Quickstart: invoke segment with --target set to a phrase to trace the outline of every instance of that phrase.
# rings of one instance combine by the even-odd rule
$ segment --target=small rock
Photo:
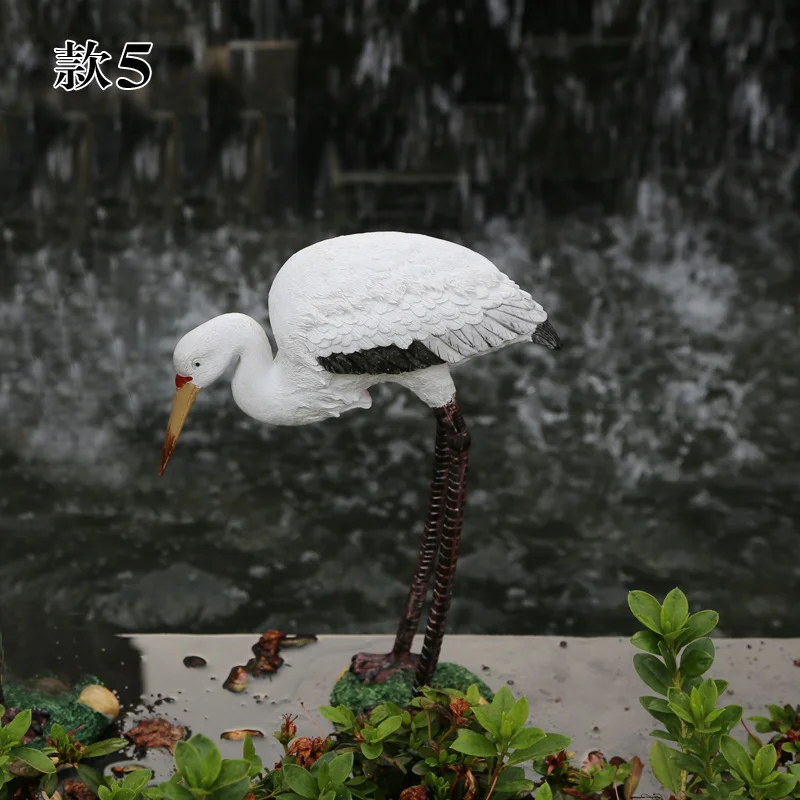
[[[252,738],[263,738],[264,736],[263,732],[255,729],[240,729],[223,732],[220,737],[225,740],[240,741],[244,740],[248,735]]]
[[[41,677],[34,682],[33,688],[40,693],[50,696],[56,696],[64,694],[69,691],[69,686],[57,678],[51,677]]]
[[[223,688],[234,693],[239,693],[245,690],[248,684],[248,674],[244,667],[237,666],[232,668],[227,679],[223,685]]]
[[[85,687],[79,696],[78,701],[100,713],[110,721],[116,720],[120,712],[120,704],[118,699],[114,693],[102,686],[93,684]]]

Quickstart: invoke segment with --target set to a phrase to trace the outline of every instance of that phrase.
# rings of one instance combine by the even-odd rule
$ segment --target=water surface
[[[787,212],[762,215],[759,223],[728,222],[690,210],[651,184],[644,184],[636,213],[626,218],[591,214],[516,226],[497,222],[463,240],[491,258],[544,305],[565,343],[562,352],[520,346],[471,362],[455,375],[473,439],[468,510],[450,627],[455,632],[613,634],[632,631],[624,598],[631,587],[662,594],[678,583],[696,606],[716,608],[725,635],[800,635],[800,623],[790,601],[799,589],[800,480],[797,219]],[[432,415],[415,397],[392,385],[374,389],[374,407],[314,426],[280,429],[250,421],[232,404],[227,378],[199,397],[165,478],[156,473],[173,387],[172,348],[181,334],[219,312],[241,310],[266,324],[270,280],[289,253],[327,234],[310,226],[270,234],[227,229],[174,243],[140,232],[116,252],[91,247],[79,255],[50,250],[8,256],[0,287],[0,570],[3,610],[17,628],[57,624],[109,625],[113,630],[211,632],[276,628],[322,632],[389,632],[395,627],[413,565],[425,502],[433,434]]]

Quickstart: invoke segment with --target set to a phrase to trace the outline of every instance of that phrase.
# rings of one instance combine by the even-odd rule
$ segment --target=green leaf
[[[650,688],[660,694],[666,695],[672,683],[672,677],[669,672],[661,661],[653,655],[641,653],[637,653],[633,658],[634,667],[641,680]]]
[[[330,782],[337,786],[345,783],[352,771],[354,758],[353,753],[346,753],[336,757],[331,761],[329,766],[330,772]]]
[[[667,671],[671,677],[677,672],[677,664],[675,656],[671,648],[667,643],[666,639],[661,639],[658,644],[659,653],[663,661]]]
[[[285,783],[290,789],[300,796],[309,800],[316,800],[319,793],[317,782],[311,774],[305,769],[299,766],[290,764],[284,764],[282,768]]]
[[[372,725],[366,724],[361,729],[361,733],[365,741],[369,743],[374,743],[378,742],[378,738],[376,729]]]
[[[53,797],[56,793],[58,786],[59,778],[56,772],[48,774],[42,778],[40,785],[43,792],[49,797]]]
[[[30,727],[32,719],[32,713],[31,709],[25,709],[17,714],[12,721],[0,729],[0,737],[2,737],[2,742],[7,745],[14,745],[20,743]]]
[[[127,739],[119,738],[111,738],[88,745],[81,756],[84,758],[93,758],[114,753],[119,751],[131,744]]]
[[[752,762],[749,755],[743,745],[729,735],[722,736],[720,744],[720,749],[731,770],[735,771],[742,779],[751,784],[754,782],[753,777]]]
[[[552,791],[548,783],[544,782],[537,790],[534,796],[535,800],[553,800],[553,796]]]
[[[631,644],[640,649],[657,656],[660,654],[658,644],[660,640],[660,636],[652,631],[648,630],[644,631],[639,631],[632,636],[630,640]]]
[[[250,734],[247,733],[243,742],[243,759],[251,763],[257,756],[254,743]]]
[[[347,721],[345,715],[337,708],[330,706],[320,706],[319,709],[320,714],[326,719],[336,724],[346,725]]]
[[[772,781],[764,792],[764,797],[770,800],[774,798],[784,798],[791,795],[800,779],[795,775],[791,775],[783,773],[779,773],[773,783]]]
[[[507,767],[501,771],[497,782],[496,787],[505,786],[512,782],[514,782],[525,779],[525,772],[524,768],[518,767]]]
[[[402,721],[400,716],[392,716],[387,718],[377,726],[376,732],[378,740],[382,740],[388,737],[402,726]]]
[[[773,745],[769,744],[760,748],[755,756],[753,764],[753,773],[757,783],[763,783],[767,777],[771,774],[774,769],[777,762],[777,752]]]
[[[703,776],[706,771],[706,767],[702,760],[697,756],[691,754],[679,752],[673,750],[670,757],[676,766],[680,769]]]
[[[499,780],[495,788],[495,794],[501,795],[506,794],[516,794],[526,792],[530,792],[535,788],[535,784],[532,780],[525,779],[503,782],[501,784]]]
[[[664,698],[649,696],[641,696],[639,699],[640,703],[649,714],[669,729],[679,725],[679,721],[674,713],[670,708],[667,702]]]
[[[56,771],[55,765],[45,754],[38,750],[33,748],[23,746],[13,748],[9,754],[12,758],[23,762],[37,771],[45,774],[52,773]]]
[[[169,780],[160,787],[163,791],[163,795],[170,800],[196,800],[195,794],[185,787]]]
[[[752,716],[748,718],[748,720],[755,723],[755,728],[758,733],[769,733],[773,731],[771,719],[763,716]]]
[[[479,688],[478,688],[477,684],[471,684],[468,688],[466,695],[467,702],[471,705],[479,705],[481,697]]]
[[[249,763],[243,759],[226,759],[221,762],[220,769],[211,787],[215,792],[220,789],[234,784],[247,777],[249,772]]]
[[[668,704],[671,711],[687,723],[694,724],[696,716],[699,716],[699,707],[697,715],[691,701],[691,697],[681,690],[671,687],[668,693]]]
[[[362,741],[360,749],[365,758],[372,760],[376,759],[383,753],[383,745],[381,742],[371,743]]]
[[[668,747],[660,741],[655,741],[652,746],[650,753],[650,764],[655,776],[664,787],[677,796],[680,792],[681,778],[681,770],[675,762],[674,757],[678,752]]]
[[[660,615],[661,628],[664,633],[669,633],[680,630],[689,619],[688,606],[688,601],[685,595],[680,589],[676,587],[667,594],[662,605]]]
[[[703,713],[701,719],[705,719],[715,708],[718,700],[718,696],[716,686],[712,679],[706,679],[701,684],[697,690],[701,700]]]
[[[680,662],[679,669],[683,678],[689,678],[698,677],[704,674],[714,662],[715,649],[711,640],[707,638],[703,638],[695,641],[688,645],[683,652]]]
[[[499,718],[495,716],[491,708],[484,705],[479,705],[472,708],[474,717],[483,728],[496,737],[499,736]]]
[[[727,681],[716,679],[714,679],[714,683],[716,687],[718,697],[723,695],[727,689],[729,684]]]
[[[497,756],[497,746],[485,736],[470,730],[460,729],[456,740],[450,745],[450,749],[468,755],[484,758],[492,758]]]
[[[101,785],[105,785],[105,780],[100,772],[96,769],[86,764],[78,763],[75,768],[79,776],[94,794],[98,794],[98,789]],[[48,792],[48,796],[53,793]]]
[[[209,800],[242,800],[250,789],[250,778],[245,776],[237,781],[216,788],[207,796]]]
[[[600,792],[611,785],[614,781],[615,767],[610,766],[601,770],[595,774],[590,783],[590,788],[592,792]]]
[[[50,733],[50,737],[53,741],[68,742],[69,738],[64,728],[61,724],[56,722],[51,725]]]
[[[559,752],[568,748],[571,742],[570,738],[566,736],[558,734],[547,734],[538,740],[530,747],[525,749],[515,750],[508,760],[506,765],[511,766],[536,759],[540,759]]]
[[[135,794],[145,787],[152,778],[154,774],[149,770],[144,769],[140,770],[135,770],[126,775],[121,785],[126,789],[129,790]]]
[[[309,769],[313,777],[314,776],[320,791],[329,787],[330,777],[329,759],[316,761]]]
[[[216,771],[217,757],[221,762],[221,754],[215,742],[208,737],[202,734],[195,734],[188,740],[188,744],[195,750],[203,764],[208,763],[211,767],[212,771]]]
[[[544,737],[544,731],[538,728],[523,728],[514,735],[510,741],[510,746],[515,749],[524,749],[532,747],[537,741]]]
[[[674,644],[679,648],[683,647],[690,643],[707,635],[715,628],[719,620],[719,616],[717,612],[709,610],[704,610],[691,615],[684,626],[684,630],[676,640]]]
[[[633,615],[647,628],[657,634],[661,634],[662,631],[660,619],[661,615],[661,607],[656,598],[648,593],[641,591],[631,591],[628,595],[628,605]]]
[[[719,725],[727,732],[728,732],[738,725],[741,720],[743,714],[743,710],[742,706],[731,704],[733,705],[723,706],[723,714],[718,718],[717,723]]]
[[[174,758],[177,769],[183,777],[187,785],[192,788],[205,788],[202,776],[202,760],[200,754],[193,745],[186,741],[177,741],[174,751]]]
[[[204,752],[201,752],[201,775],[204,787],[210,787],[215,786],[218,779],[220,777],[223,763],[221,753],[216,745],[212,744],[210,748],[204,748]],[[249,762],[244,762],[248,765],[245,774],[249,769]],[[234,782],[231,780],[226,782],[229,783]],[[223,783],[219,785],[227,785]]]
[[[374,707],[369,714],[369,720],[372,725],[377,727],[378,725],[390,715],[387,707],[384,703]]]
[[[511,732],[510,736],[512,737],[523,729],[528,718],[529,708],[527,698],[523,696],[515,702],[511,709],[507,713],[507,719],[511,727]]]
[[[507,685],[503,685],[494,698],[491,704],[491,709],[494,716],[499,722],[502,718],[502,713],[510,711],[513,707],[515,702],[512,694]]]

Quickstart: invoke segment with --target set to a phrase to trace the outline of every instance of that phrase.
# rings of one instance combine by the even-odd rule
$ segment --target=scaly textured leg
[[[366,683],[379,683],[384,681],[397,669],[416,667],[419,656],[410,652],[426,597],[441,531],[449,466],[449,429],[442,419],[441,409],[436,409],[437,423],[434,453],[434,465],[430,491],[430,500],[416,568],[410,589],[405,613],[401,620],[392,652],[388,654],[378,654],[358,653],[352,658],[351,671],[358,675]]]
[[[455,397],[440,410],[442,420],[448,429],[449,465],[444,513],[431,608],[415,677],[415,689],[425,685],[429,685],[437,666],[453,589],[461,535],[466,496],[466,485],[470,437]]]

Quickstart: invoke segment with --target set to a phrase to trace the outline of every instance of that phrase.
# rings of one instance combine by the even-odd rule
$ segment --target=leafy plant
[[[251,778],[261,772],[262,764],[248,735],[244,740],[243,759],[223,759],[217,745],[207,737],[198,733],[186,741],[178,741],[174,753],[176,771],[170,780],[157,786],[143,790],[142,794],[150,800],[240,800],[250,791]]]
[[[66,765],[77,766],[81,761],[117,752],[129,744],[128,740],[121,738],[111,738],[88,745],[79,742],[58,723],[53,723],[47,741],[47,745],[43,748],[43,752],[54,757],[59,765]]]
[[[249,736],[244,739],[242,758],[224,759],[215,743],[200,733],[174,745],[175,773],[168,781],[150,787],[152,772],[137,768],[120,780],[104,776],[86,760],[115,752],[128,744],[126,739],[111,739],[85,746],[57,724],[52,725],[46,746],[41,751],[24,745],[31,736],[32,711],[22,711],[2,725],[5,710],[0,706],[0,800],[8,800],[18,780],[52,797],[58,787],[57,769],[71,766],[99,800],[454,800],[633,800],[644,764],[639,760],[605,759],[601,752],[591,752],[580,766],[573,764],[569,738],[527,725],[529,704],[503,687],[489,705],[474,685],[465,693],[450,689],[426,688],[405,709],[387,702],[359,715],[342,706],[323,706],[319,712],[335,727],[332,735],[299,738],[293,718],[287,715],[275,735],[284,752],[272,769],[265,768]],[[771,705],[766,716],[751,717],[756,733],[745,728],[741,706],[719,704],[728,683],[706,675],[714,663],[714,646],[709,636],[719,620],[715,611],[689,612],[688,599],[676,588],[660,603],[646,592],[629,593],[631,613],[645,626],[630,639],[641,652],[633,657],[635,671],[654,694],[640,697],[641,704],[659,724],[650,754],[651,769],[665,789],[680,800],[695,796],[716,800],[800,800],[800,707]],[[740,722],[747,734],[746,746],[731,735]],[[756,734],[772,734],[767,742]]]
[[[774,733],[769,742],[775,746],[779,761],[784,764],[796,760],[800,750],[800,705],[794,706],[787,704],[783,706],[771,705],[767,707],[770,717],[760,716],[749,717],[750,721],[754,722],[758,733]],[[748,742],[752,754],[763,745],[762,740],[748,731],[749,735]]]
[[[32,711],[29,709],[18,712],[8,724],[0,725],[0,800],[7,800],[9,783],[16,777],[23,777],[40,774],[45,775],[55,775],[56,768],[52,760],[39,750],[24,746],[23,741],[32,722]],[[6,709],[0,705],[0,721],[5,717]]]
[[[79,764],[76,769],[80,777],[93,793],[98,796],[99,800],[135,800],[153,777],[153,773],[146,769],[135,770],[126,775],[123,780],[117,780],[112,777],[102,775],[92,767],[85,764]]]
[[[497,693],[491,705],[484,703],[475,685],[466,692],[425,688],[407,709],[391,704],[378,705],[368,714],[357,715],[345,707],[323,706],[319,712],[336,726],[334,749],[323,753],[311,764],[300,765],[293,754],[304,750],[289,744],[283,765],[265,777],[255,795],[265,797],[284,796],[283,790],[289,788],[291,797],[326,800],[370,799],[424,797],[433,800],[524,796],[535,790],[536,784],[526,777],[522,765],[563,749],[569,744],[569,738],[526,726],[529,705],[524,697],[516,701],[506,686]]]
[[[660,740],[653,744],[650,754],[651,769],[662,785],[682,800],[689,795],[701,795],[717,799],[746,797],[756,800],[790,797],[797,786],[797,773],[779,769],[777,751],[774,745],[760,746],[752,759],[745,747],[729,734],[741,722],[742,708],[737,705],[719,706],[719,697],[728,687],[727,681],[703,677],[714,662],[714,646],[708,635],[717,625],[718,613],[708,610],[690,614],[687,597],[677,588],[669,592],[661,604],[652,595],[639,591],[629,592],[628,602],[632,613],[646,628],[632,636],[631,643],[645,652],[634,655],[634,667],[641,680],[659,696],[641,696],[640,703],[663,726],[651,733]],[[677,747],[668,746],[665,742],[673,742]]]

